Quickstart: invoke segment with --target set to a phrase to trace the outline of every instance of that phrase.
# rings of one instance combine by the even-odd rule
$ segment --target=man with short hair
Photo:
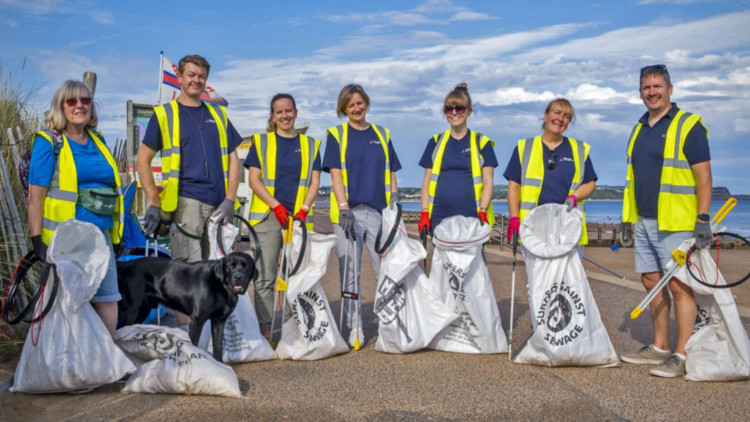
[[[712,192],[712,181],[707,129],[703,126],[700,116],[679,109],[670,99],[673,89],[667,68],[663,65],[652,65],[640,69],[640,96],[648,110],[641,118],[631,134],[627,150],[628,170],[623,206],[623,222],[634,222],[635,242],[635,271],[641,273],[641,280],[646,290],[651,290],[661,278],[674,250],[685,240],[694,236],[697,248],[708,248],[713,238],[709,224],[709,211]],[[673,277],[667,284],[675,303],[675,316],[677,327],[677,342],[674,353],[670,353],[668,332],[670,304],[670,296],[666,290],[660,291],[650,304],[654,328],[654,343],[641,349],[635,353],[621,356],[621,360],[631,363],[659,365],[649,370],[652,375],[664,377],[676,377],[685,375],[685,346],[692,333],[697,311],[695,298],[691,288]]]
[[[177,75],[181,90],[178,97],[166,104],[154,107],[154,114],[148,124],[143,142],[138,152],[136,163],[142,187],[150,205],[144,217],[144,229],[147,236],[152,235],[160,225],[169,225],[173,220],[177,227],[170,230],[172,258],[188,262],[199,261],[208,258],[208,244],[205,229],[207,221],[211,216],[217,216],[220,222],[230,222],[234,212],[240,172],[240,163],[235,149],[242,142],[242,138],[228,119],[225,107],[203,102],[201,96],[205,89],[210,66],[206,59],[198,55],[187,55],[179,61]],[[151,162],[157,151],[161,151],[162,163],[161,169],[163,192],[157,192],[151,168]],[[187,315],[176,313],[176,319],[180,328],[187,330],[190,320]]]

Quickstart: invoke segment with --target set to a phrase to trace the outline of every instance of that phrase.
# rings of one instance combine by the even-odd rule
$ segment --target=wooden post
[[[92,94],[92,97],[95,93],[97,80],[97,76],[95,72],[94,72],[86,71],[88,72],[84,72],[83,79],[83,83],[88,87]]]

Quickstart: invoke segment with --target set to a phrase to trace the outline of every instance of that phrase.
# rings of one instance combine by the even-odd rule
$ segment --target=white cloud
[[[462,11],[455,14],[449,18],[449,21],[470,21],[491,20],[499,19],[484,13],[466,11]]]

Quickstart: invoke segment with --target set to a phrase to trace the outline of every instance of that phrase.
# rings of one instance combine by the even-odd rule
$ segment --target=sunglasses
[[[69,98],[64,100],[64,103],[70,107],[75,107],[79,101],[82,105],[86,106],[90,105],[92,101],[92,97],[84,97],[80,98]]]
[[[657,65],[652,65],[646,66],[641,68],[640,73],[640,77],[642,78],[646,72],[649,72],[653,70],[663,74],[669,75],[666,65],[662,64],[655,64]]]
[[[460,115],[464,114],[466,110],[466,106],[447,106],[447,104],[444,108],[444,112],[446,115],[450,115],[455,110],[456,114]]]
[[[557,156],[555,151],[552,151],[549,156],[547,162],[547,169],[551,169],[549,170],[555,169],[557,161]]]

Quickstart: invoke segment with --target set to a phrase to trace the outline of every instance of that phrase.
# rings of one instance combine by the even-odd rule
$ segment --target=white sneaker
[[[364,343],[364,336],[362,328],[357,328],[359,329],[351,329],[348,341],[348,345],[351,347],[355,347],[355,341],[359,340],[358,341],[358,345],[361,347]]]

